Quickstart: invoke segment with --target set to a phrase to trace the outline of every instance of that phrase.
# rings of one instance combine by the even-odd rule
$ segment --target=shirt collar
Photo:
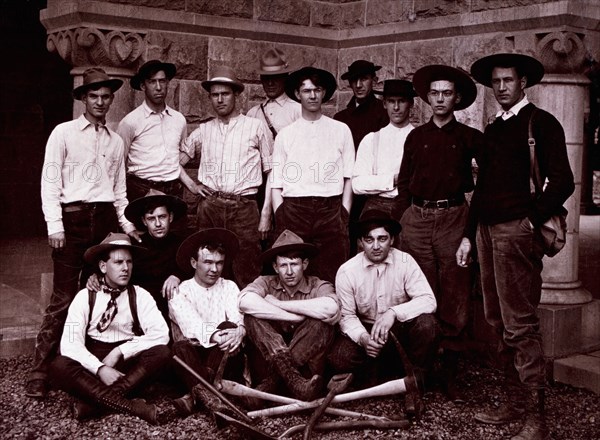
[[[372,104],[373,100],[379,100],[375,96],[373,92],[371,92],[365,99],[361,104],[357,103],[356,98],[354,95],[349,102],[347,107],[351,109],[366,108],[370,106]]]
[[[384,265],[389,265],[393,264],[392,253],[392,249],[390,249],[390,250],[385,260],[384,260],[380,263],[374,263],[367,258],[365,254],[363,250],[362,254],[362,266],[363,268],[374,267]]]
[[[267,98],[265,101],[265,105],[271,102],[275,103],[280,106],[283,107],[285,103],[289,100],[288,96],[284,93],[283,94],[274,99]]]
[[[287,296],[294,297],[297,293],[307,294],[310,292],[311,288],[308,280],[306,276],[303,277],[299,284],[298,288],[294,294],[292,295],[289,294],[281,282],[279,276],[276,276],[276,282],[275,286],[274,286],[276,290],[283,291]]]
[[[96,129],[96,125],[92,123],[82,114],[77,120],[77,125],[80,131],[82,131],[89,127]],[[106,125],[98,125],[99,130],[100,129],[104,129],[104,130],[110,137],[111,133],[111,132]]]
[[[496,117],[496,118],[501,117],[505,114],[503,118],[505,120],[509,118],[514,115],[515,117],[529,102],[527,97],[525,94],[524,98],[511,107],[508,111],[501,110],[497,112]]]
[[[454,115],[453,115],[450,121],[441,127],[438,127],[433,121],[433,115],[431,118],[424,126],[426,130],[433,131],[440,129],[441,130],[447,131],[451,131],[458,125],[458,121],[456,119]]]
[[[144,113],[144,115],[146,118],[150,116],[152,114],[167,115],[171,116],[170,110],[171,110],[169,106],[165,105],[165,109],[164,110],[160,112],[156,112],[150,108],[145,100],[142,104],[142,108]]]

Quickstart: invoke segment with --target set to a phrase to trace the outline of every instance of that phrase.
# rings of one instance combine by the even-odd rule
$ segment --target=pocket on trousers
[[[523,232],[532,233],[534,232],[529,219],[528,218],[527,216],[519,221],[519,227]]]

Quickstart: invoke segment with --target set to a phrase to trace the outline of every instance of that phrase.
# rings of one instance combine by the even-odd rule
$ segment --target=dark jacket
[[[345,123],[350,128],[353,138],[355,150],[357,150],[362,139],[369,133],[377,131],[386,126],[389,122],[389,118],[387,112],[383,106],[383,102],[372,93],[361,105],[356,106],[356,98],[352,97],[347,106],[347,108],[335,114],[334,119]]]

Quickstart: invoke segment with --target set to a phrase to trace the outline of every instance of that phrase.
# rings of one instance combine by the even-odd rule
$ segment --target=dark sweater
[[[564,130],[556,118],[546,111],[538,109],[533,122],[533,133],[536,143],[536,154],[542,181],[547,177],[548,183],[540,197],[534,199],[530,192],[530,155],[528,141],[528,129],[529,119],[535,106],[529,103],[518,114],[504,121],[500,117],[486,127],[484,135],[484,146],[481,156],[478,160],[479,170],[477,185],[473,196],[468,224],[465,233],[467,237],[474,239],[477,223],[493,225],[527,217],[534,226],[539,226],[552,216],[560,211],[564,202],[574,192],[574,179],[569,163],[566,150]]]
[[[356,99],[354,96],[348,103],[347,108],[335,114],[334,119],[345,123],[350,128],[353,138],[355,150],[357,150],[361,141],[368,133],[377,131],[386,126],[389,122],[389,118],[387,112],[383,106],[383,102],[372,94],[361,104],[356,107]]]

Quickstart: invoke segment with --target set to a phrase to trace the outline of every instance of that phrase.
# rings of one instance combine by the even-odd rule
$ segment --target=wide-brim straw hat
[[[313,244],[307,243],[302,240],[302,238],[290,230],[286,229],[279,236],[274,243],[271,248],[261,254],[261,261],[272,261],[276,256],[289,253],[290,252],[300,252],[307,258],[314,256],[318,253],[318,248]]]
[[[72,93],[73,97],[78,100],[90,89],[97,89],[101,87],[109,87],[114,94],[123,84],[122,80],[109,77],[103,69],[98,67],[94,67],[85,70],[83,73],[83,84],[75,88]]]
[[[243,83],[237,78],[235,73],[231,67],[225,66],[220,66],[213,69],[214,70],[210,79],[202,82],[202,87],[209,93],[212,85],[217,84],[222,84],[230,86],[235,91],[241,93],[245,87]]]
[[[461,94],[461,98],[460,102],[456,104],[454,110],[461,110],[467,108],[475,101],[477,94],[477,89],[474,82],[467,73],[460,69],[445,65],[438,65],[436,64],[423,67],[416,71],[413,77],[413,85],[419,97],[429,104],[428,97],[428,93],[430,90],[431,82],[436,81],[450,81],[454,83],[456,92]]]
[[[500,53],[498,54],[490,55],[480,59],[473,63],[471,67],[471,74],[476,81],[487,87],[492,87],[491,78],[494,67],[515,67],[522,75],[527,77],[526,88],[538,84],[543,77],[545,72],[542,63],[536,59],[528,55],[513,53]]]
[[[134,245],[131,243],[131,239],[127,234],[110,232],[107,236],[100,244],[92,246],[85,251],[83,260],[90,264],[93,264],[97,262],[99,257],[108,250],[125,248],[130,250],[134,256],[139,253],[146,251],[146,248]]]
[[[187,205],[183,200],[178,197],[166,194],[160,191],[151,188],[146,195],[131,202],[125,209],[124,214],[127,219],[135,225],[138,230],[146,229],[142,221],[142,218],[146,212],[146,207],[152,204],[158,206],[165,206],[169,211],[173,213],[173,222],[185,215],[187,211]]]
[[[176,72],[176,66],[171,63],[166,63],[159,60],[149,60],[140,67],[138,71],[130,80],[130,85],[133,89],[137,90],[141,90],[141,85],[145,80],[145,79],[149,78],[150,72],[164,71],[166,76],[169,81],[175,76]]]
[[[310,66],[306,66],[289,74],[290,75],[286,78],[285,89],[286,94],[293,100],[297,102],[300,102],[295,93],[300,85],[300,78],[302,77],[316,75],[320,78],[321,84],[326,90],[325,94],[322,100],[322,103],[327,102],[334,94],[337,88],[337,83],[333,74],[325,70]]]
[[[183,241],[178,249],[176,256],[176,261],[179,268],[188,273],[193,271],[190,260],[192,258],[196,259],[198,250],[201,245],[211,244],[212,245],[219,245],[225,247],[226,258],[231,259],[235,256],[239,248],[239,241],[236,235],[232,232],[224,228],[207,228],[192,234]]]

